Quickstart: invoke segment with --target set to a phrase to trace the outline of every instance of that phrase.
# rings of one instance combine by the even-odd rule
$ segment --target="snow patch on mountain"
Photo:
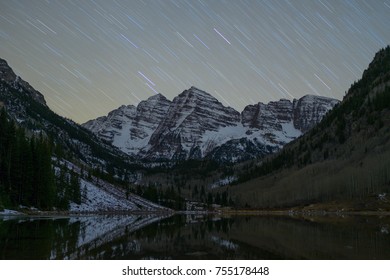
[[[235,126],[231,126],[221,127],[215,131],[205,131],[201,138],[200,143],[202,143],[201,147],[202,155],[206,155],[216,147],[221,145],[225,143],[230,140],[239,138],[243,136],[247,130],[241,123],[237,123]]]

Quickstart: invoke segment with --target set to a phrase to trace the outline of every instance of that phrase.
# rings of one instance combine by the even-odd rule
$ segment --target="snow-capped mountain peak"
[[[260,103],[253,105],[249,105],[240,113],[234,109],[225,106],[210,94],[195,87],[191,87],[180,94],[170,101],[161,94],[155,95],[146,100],[139,103],[137,107],[131,106],[123,106],[111,112],[106,116],[87,122],[84,126],[127,153],[141,158],[153,160],[178,160],[210,157],[219,161],[237,161],[264,155],[277,150],[309,129],[321,119],[339,101],[329,98],[309,95],[293,101],[283,99],[266,104]]]

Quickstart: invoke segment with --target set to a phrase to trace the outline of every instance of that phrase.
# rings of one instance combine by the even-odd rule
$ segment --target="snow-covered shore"
[[[13,215],[11,216],[25,215],[24,213],[14,210],[6,209],[4,209],[0,211],[0,216],[9,216]]]

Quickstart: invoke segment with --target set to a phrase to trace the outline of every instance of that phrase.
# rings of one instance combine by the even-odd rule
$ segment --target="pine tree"
[[[0,210],[1,212],[4,208],[4,205],[2,199],[2,187],[0,184]]]
[[[41,135],[35,142],[35,146],[33,152],[33,158],[35,162],[35,172],[34,176],[35,180],[33,188],[34,188],[34,197],[33,202],[36,207],[41,208],[48,209],[53,207],[56,193],[54,179],[54,172],[51,165],[51,148],[47,140]]]
[[[208,193],[207,200],[207,204],[211,205],[212,203],[213,205],[213,197],[211,193]]]
[[[78,175],[73,170],[71,173],[70,184],[71,196],[71,200],[75,202],[76,204],[80,204],[81,202],[81,197],[80,184],[80,180]]]
[[[61,166],[58,174],[56,182],[57,188],[56,202],[56,206],[60,208],[65,210],[69,208],[69,200],[70,196],[69,189],[68,177],[64,166]]]

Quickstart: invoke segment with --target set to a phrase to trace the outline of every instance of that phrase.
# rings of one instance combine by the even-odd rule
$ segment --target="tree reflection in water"
[[[390,218],[375,216],[351,216],[341,217],[337,216],[305,217],[295,218],[284,216],[236,216],[184,215],[162,216],[153,214],[149,215],[112,215],[84,216],[57,218],[0,218],[0,259],[390,259],[390,236],[389,232]]]

